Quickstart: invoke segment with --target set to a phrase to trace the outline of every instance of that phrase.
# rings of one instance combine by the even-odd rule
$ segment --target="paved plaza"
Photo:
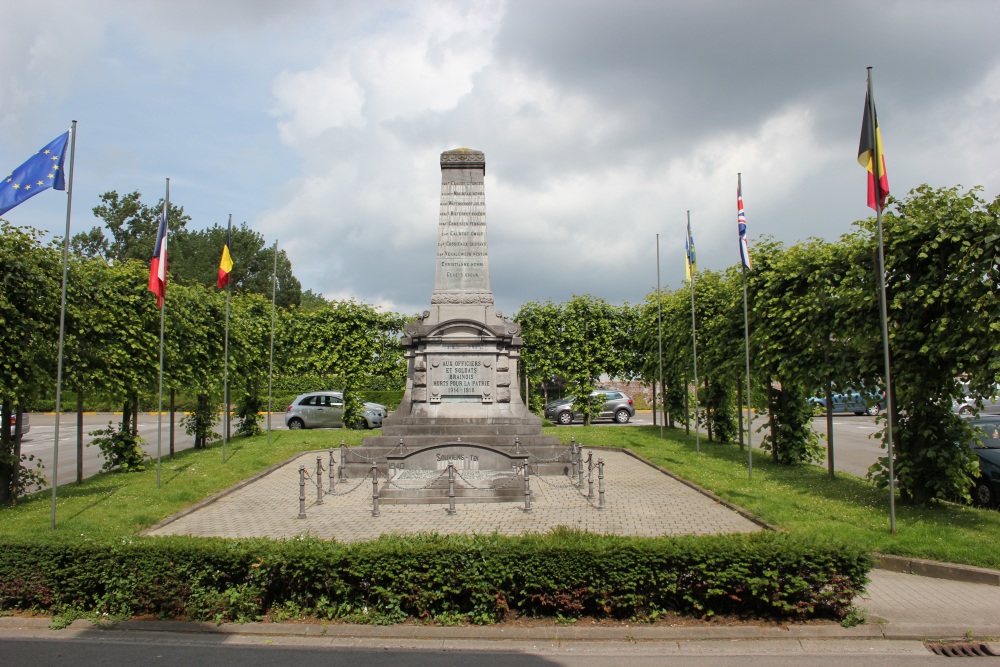
[[[456,504],[456,514],[448,515],[446,504],[394,505],[381,500],[378,517],[372,517],[372,479],[351,479],[336,484],[332,496],[324,472],[322,504],[317,504],[317,488],[311,480],[307,482],[305,518],[299,518],[299,465],[315,474],[317,455],[326,466],[327,452],[305,453],[245,485],[225,493],[191,511],[172,518],[147,532],[152,535],[176,535],[279,538],[305,534],[346,542],[372,540],[383,534],[434,532],[441,534],[499,534],[516,535],[532,532],[546,532],[561,525],[594,533],[639,536],[672,536],[761,531],[761,527],[733,509],[625,452],[594,450],[594,461],[599,457],[605,461],[606,509],[598,509],[598,483],[595,470],[594,497],[589,500],[586,473],[582,489],[568,476],[530,477],[532,499],[530,511],[524,511],[524,502]]]

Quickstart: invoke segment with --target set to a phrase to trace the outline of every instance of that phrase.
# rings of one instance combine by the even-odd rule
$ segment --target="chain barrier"
[[[368,481],[368,477],[366,475],[365,477],[361,477],[356,485],[347,491],[335,492],[331,490],[326,492],[327,495],[336,497],[349,495],[350,494],[357,490],[360,486]],[[341,484],[343,485],[343,481]]]

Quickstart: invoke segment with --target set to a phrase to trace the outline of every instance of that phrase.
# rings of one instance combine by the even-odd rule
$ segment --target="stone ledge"
[[[961,564],[953,564],[909,557],[881,554],[876,554],[877,568],[885,570],[934,578],[996,586],[1000,586],[1000,571]]]

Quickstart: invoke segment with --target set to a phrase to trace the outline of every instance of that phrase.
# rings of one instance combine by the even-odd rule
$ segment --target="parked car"
[[[884,394],[872,394],[868,393],[862,394],[854,390],[848,390],[844,392],[836,392],[832,394],[832,413],[852,412],[857,415],[862,415],[866,414],[872,416],[878,415],[885,407],[885,401]],[[827,405],[826,396],[809,397],[809,402],[826,410]]]
[[[971,424],[979,428],[982,432],[979,437],[979,441],[973,444],[973,450],[979,459],[980,477],[975,480],[975,487],[972,494],[974,500],[977,504],[989,507],[996,506],[1000,497],[1000,416],[989,416],[972,420]]]
[[[22,418],[22,435],[27,434],[30,430],[30,422],[28,413],[24,411]],[[13,435],[16,424],[16,414],[12,412],[9,425],[9,433]],[[2,405],[0,405],[0,410],[2,410]]]
[[[320,428],[334,428],[343,426],[344,405],[343,392],[320,391],[302,394],[296,397],[286,410],[285,423],[289,429]],[[380,428],[383,420],[388,414],[388,408],[381,404],[365,402],[361,426],[367,429]]]
[[[591,396],[604,401],[600,411],[599,419],[610,419],[620,424],[628,423],[635,414],[635,410],[632,398],[620,391],[607,389],[600,389],[593,392]],[[545,418],[562,425],[569,425],[576,419],[583,420],[582,412],[574,410],[574,396],[562,399],[545,404],[544,411]]]
[[[953,405],[953,411],[961,415],[971,415],[977,413],[984,415],[1000,415],[1000,385],[994,385],[993,395],[983,399],[982,409],[977,406],[974,398],[969,395],[968,385],[963,383],[964,398],[956,400]]]

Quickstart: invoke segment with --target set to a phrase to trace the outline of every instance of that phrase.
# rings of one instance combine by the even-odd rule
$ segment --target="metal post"
[[[334,451],[332,447],[329,450],[328,472],[329,480],[329,493],[333,494],[335,486],[335,474],[336,460],[333,453]]]
[[[378,474],[377,465],[373,464],[371,468],[371,473],[373,482],[373,496],[372,494],[373,503],[372,516],[377,517],[380,515],[379,508],[378,479]]]
[[[449,501],[449,506],[447,510],[447,515],[452,515],[456,514],[455,503],[455,470],[453,462],[449,462],[448,468],[449,482],[449,489],[448,493]]]
[[[571,479],[575,479],[578,475],[577,470],[578,461],[577,452],[577,448],[575,442],[571,442],[571,464],[572,466]]]
[[[302,519],[306,518],[305,507],[305,468],[304,464],[300,464],[299,471],[299,484],[300,488],[299,495],[299,509],[298,518]]]
[[[317,490],[317,495],[316,504],[319,505],[323,504],[322,474],[322,459],[319,454],[316,458],[316,470],[315,479]]]
[[[340,479],[343,480],[347,478],[345,478],[346,456],[346,446],[343,438],[340,444]]]
[[[399,454],[402,455],[405,453],[405,446],[402,438],[400,438],[399,441]]]
[[[593,454],[593,452],[589,452],[587,461],[588,469],[588,492],[586,497],[591,500],[594,496]]]
[[[581,445],[578,449],[578,468],[579,474],[578,484],[582,489],[583,483],[583,446]]]
[[[524,499],[525,505],[523,509],[524,512],[531,512],[530,495],[529,466],[530,465],[526,462],[523,467],[524,483]]]
[[[599,457],[597,467],[598,467],[599,487],[599,500],[598,509],[602,510],[606,509],[605,492],[604,462],[602,458]]]

